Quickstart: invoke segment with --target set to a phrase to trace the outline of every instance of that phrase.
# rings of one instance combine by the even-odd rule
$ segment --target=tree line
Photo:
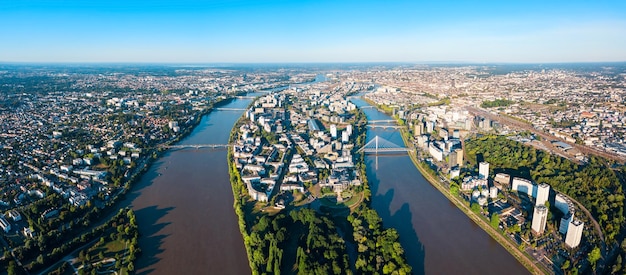
[[[578,164],[565,158],[526,146],[519,142],[508,139],[503,136],[489,136],[469,140],[465,143],[468,159],[475,163],[479,157],[490,163],[492,169],[509,172],[513,176],[518,176],[530,179],[537,183],[547,183],[554,189],[575,199],[587,208],[600,225],[607,243],[615,243],[619,234],[623,230],[624,216],[624,194],[621,183],[616,174],[604,159],[594,156],[589,156],[589,162],[584,164]]]

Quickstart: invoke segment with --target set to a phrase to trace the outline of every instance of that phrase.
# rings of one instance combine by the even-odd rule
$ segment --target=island
[[[381,218],[368,205],[371,196],[363,162],[364,154],[358,150],[364,145],[366,118],[354,104],[345,99],[346,89],[330,89],[328,83],[316,85],[307,85],[261,96],[250,105],[233,129],[230,142],[234,145],[228,155],[236,211],[253,274],[273,273],[360,274],[366,273],[411,274],[411,267],[406,263],[396,229],[383,227]]]

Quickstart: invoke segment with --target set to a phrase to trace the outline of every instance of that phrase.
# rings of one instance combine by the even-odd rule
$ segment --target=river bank
[[[159,274],[168,274],[179,272],[194,274],[224,272],[234,274],[243,274],[251,272],[245,261],[246,257],[242,236],[238,233],[236,216],[231,214],[233,204],[226,160],[226,150],[205,148],[201,149],[190,148],[166,150],[159,154],[148,170],[131,189],[123,203],[130,205],[136,212],[141,234],[139,241],[142,253],[135,266],[138,272],[149,272]],[[212,110],[201,117],[200,121],[189,134],[179,138],[176,144],[181,145],[206,144],[228,144],[228,134],[233,125],[250,101],[247,97],[223,102],[219,105],[232,110]]]
[[[417,155],[417,151],[412,152],[414,153],[409,152],[409,157],[415,166],[425,179],[460,210],[477,225],[492,238],[496,241],[514,257],[530,272],[534,274],[542,274],[549,273],[534,264],[532,259],[529,259],[527,255],[520,251],[515,244],[510,241],[501,233],[492,227],[490,225],[486,219],[479,216],[475,213],[462,201],[458,197],[454,196],[446,189],[441,181],[437,179],[438,173],[425,167],[427,163],[418,160]],[[400,132],[404,145],[409,148],[415,150],[414,143],[406,127],[402,127]],[[364,101],[370,105],[375,107],[380,111],[390,116],[393,116],[392,111],[384,108],[372,101],[364,98]]]
[[[289,203],[277,210],[273,206],[274,196],[268,198],[270,202],[257,202],[249,197],[249,189],[253,183],[243,184],[241,173],[245,170],[243,164],[238,171],[235,165],[235,155],[229,150],[228,159],[235,210],[253,274],[264,271],[309,273],[308,272],[342,274],[348,270],[357,273],[368,273],[379,271],[410,273],[411,269],[404,258],[404,253],[397,239],[399,234],[393,229],[383,228],[382,220],[376,211],[371,208],[368,203],[371,192],[368,185],[362,152],[357,152],[356,148],[362,147],[366,137],[365,116],[360,112],[354,114],[354,118],[350,122],[354,130],[350,142],[346,141],[354,157],[354,171],[358,171],[360,184],[349,187],[345,186],[342,190],[356,193],[361,203],[358,207],[341,202],[332,205],[319,195],[319,186],[314,183],[307,185],[303,192],[285,192],[278,195],[284,197],[299,197],[293,204]],[[229,143],[238,143],[246,149],[238,149],[253,151],[259,146],[270,148],[275,145],[281,148],[291,148],[286,150],[278,150],[281,156],[291,156],[292,151],[298,151],[312,165],[311,155],[304,153],[302,148],[292,148],[293,141],[285,140],[279,144],[273,143],[279,140],[269,130],[261,133],[246,132],[247,137],[260,137],[259,144],[246,146],[239,138],[245,134],[239,132],[239,123],[250,123],[248,128],[253,128],[255,124],[242,117],[231,131]],[[321,177],[320,181],[328,177],[330,170],[320,169],[315,177]],[[279,162],[290,163],[292,157],[286,157]],[[287,256],[283,259],[275,256],[284,252]],[[277,174],[277,179],[283,178],[283,174]],[[293,102],[292,97],[284,102]],[[389,249],[378,249],[381,245]],[[303,243],[303,238],[309,241]],[[280,187],[271,187],[275,190]],[[244,175],[250,176],[249,172]]]

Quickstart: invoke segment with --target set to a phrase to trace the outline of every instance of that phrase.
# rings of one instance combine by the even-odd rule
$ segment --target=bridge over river
[[[181,149],[192,148],[196,149],[205,148],[227,148],[231,146],[233,146],[233,144],[180,144],[178,145],[167,145],[161,146],[162,148],[173,149]]]

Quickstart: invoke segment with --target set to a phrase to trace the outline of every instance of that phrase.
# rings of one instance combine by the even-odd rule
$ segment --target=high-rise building
[[[349,141],[349,136],[347,132],[348,131],[343,130],[345,131],[342,131],[342,142],[344,143],[348,143]]]
[[[346,130],[348,134],[348,136],[352,136],[353,130],[353,126],[350,124],[348,124]]]
[[[426,126],[427,133],[432,133],[434,130],[435,126],[435,122],[433,121],[428,121],[426,124],[427,128]]]
[[[457,165],[456,160],[457,162],[457,158],[456,154],[458,154],[454,151],[451,151],[448,157],[449,165],[450,168],[455,167]]]
[[[451,167],[460,166],[458,167],[462,166],[463,162],[463,150],[458,148],[451,151],[448,157],[449,165]]]
[[[530,196],[534,196],[535,193],[534,188],[535,190],[535,185],[529,180],[521,178],[514,177],[512,181],[511,189],[512,191],[516,191],[520,193],[524,193]]]
[[[464,157],[463,153],[464,155],[463,149],[457,148],[459,149],[455,149],[457,159],[456,162],[459,167],[461,167],[463,165]]]
[[[584,228],[584,222],[583,222],[579,220],[572,220],[569,225],[566,236],[565,241],[566,245],[572,248],[577,247],[580,243],[582,236],[582,232]]]
[[[479,164],[479,178],[487,179],[489,175],[489,163],[487,162],[482,162],[480,163]]]
[[[423,123],[424,122],[417,122],[414,126],[414,136],[419,136],[423,134],[423,128],[424,130]]]
[[[559,227],[559,232],[563,234],[566,234],[568,230],[569,225],[573,218],[573,213],[567,212],[562,218]]]
[[[449,133],[447,129],[443,128],[441,128],[438,133],[440,137],[444,139],[444,140],[448,140],[449,136]]]
[[[483,123],[483,127],[481,127],[485,130],[490,130],[492,125],[491,125],[492,123],[490,119],[486,118],[484,118]]]
[[[548,201],[549,194],[550,190],[550,186],[549,185],[545,183],[540,183],[542,184],[539,184],[537,188],[538,188],[537,192],[536,201],[535,205],[541,205],[539,204],[545,205],[545,202]]]
[[[534,211],[532,222],[532,230],[537,234],[542,234],[545,229],[546,225],[548,209],[545,205],[542,204],[540,205],[535,206]]]
[[[560,193],[558,193],[555,197],[555,207],[565,214],[569,212],[573,207],[571,201],[564,195]]]
[[[335,124],[331,124],[330,127],[330,131],[332,139],[336,139],[337,137],[337,126]]]

